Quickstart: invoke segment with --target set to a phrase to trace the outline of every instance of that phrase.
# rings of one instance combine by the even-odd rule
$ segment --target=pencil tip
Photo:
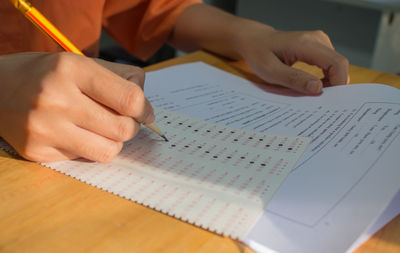
[[[165,135],[160,136],[167,142],[169,141],[166,137]]]

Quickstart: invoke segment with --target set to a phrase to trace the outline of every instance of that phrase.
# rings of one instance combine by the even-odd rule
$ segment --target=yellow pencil
[[[82,55],[84,55],[76,46],[65,37],[62,33],[35,8],[32,5],[32,4],[25,0],[10,0],[15,7],[23,13],[25,17],[26,17],[38,28],[45,34],[52,39],[55,43],[61,47],[66,51]],[[162,132],[158,128],[154,123],[144,125],[156,133],[160,136],[167,142],[168,140]]]
[[[71,52],[82,55],[84,54],[68,40],[62,33],[35,8],[28,2],[24,0],[10,0],[17,9],[21,11],[24,15],[26,17],[38,28],[45,34],[52,39],[52,40],[66,51]]]

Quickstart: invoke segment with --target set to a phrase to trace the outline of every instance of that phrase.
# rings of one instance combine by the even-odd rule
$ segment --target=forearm
[[[187,8],[180,16],[175,26],[174,31],[169,41],[176,48],[186,51],[192,51],[198,49],[204,49],[232,59],[240,59],[245,58],[246,50],[246,41],[249,41],[249,37],[255,36],[262,31],[268,32],[273,30],[272,27],[253,21],[235,16],[211,6],[204,4],[197,4]]]

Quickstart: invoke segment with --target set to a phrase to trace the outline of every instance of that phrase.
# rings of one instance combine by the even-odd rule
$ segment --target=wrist
[[[232,41],[233,50],[236,52],[240,59],[248,59],[254,49],[254,43],[260,43],[259,40],[263,38],[268,38],[270,33],[277,31],[271,26],[255,21],[242,18],[238,18],[232,27],[233,27],[232,32],[233,32]]]

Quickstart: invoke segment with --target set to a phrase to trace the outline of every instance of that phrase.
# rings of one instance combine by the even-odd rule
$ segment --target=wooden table
[[[106,192],[32,162],[29,162],[0,151],[0,252],[141,252],[252,252],[249,248],[228,238],[222,237]],[[253,80],[258,80],[243,63],[232,63],[203,52],[198,52],[148,67],[146,71],[158,69],[177,64],[196,61],[202,61],[246,78]],[[360,248],[358,252],[400,252],[400,215],[383,228]],[[358,67],[351,66],[350,70],[352,83],[371,82],[384,83],[400,88],[400,77]],[[320,71],[315,68],[303,64],[299,64],[295,66],[317,75],[321,75]]]

